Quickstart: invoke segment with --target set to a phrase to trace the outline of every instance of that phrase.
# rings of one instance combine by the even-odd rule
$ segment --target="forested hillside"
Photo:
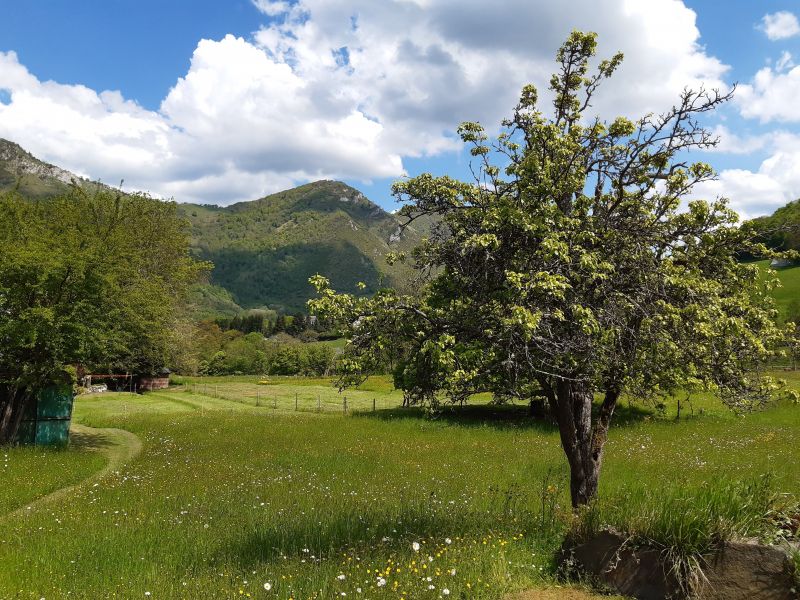
[[[409,284],[410,270],[403,264],[388,265],[384,257],[391,251],[409,250],[420,242],[423,231],[412,227],[400,233],[400,217],[388,213],[346,184],[333,181],[319,181],[253,201],[240,203],[225,208],[186,204],[180,210],[192,223],[192,245],[198,256],[215,264],[212,281],[230,291],[236,301],[243,307],[266,306],[287,310],[302,310],[312,291],[307,279],[317,272],[329,277],[337,290],[359,292],[359,281],[365,284],[364,293],[374,292],[382,283],[400,286]]]
[[[800,198],[776,210],[772,215],[760,217],[752,220],[751,222],[761,234],[761,240],[771,248],[782,250],[800,250]]]

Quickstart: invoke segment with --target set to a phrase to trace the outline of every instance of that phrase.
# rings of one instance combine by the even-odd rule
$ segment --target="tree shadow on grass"
[[[484,535],[488,531],[497,532],[527,530],[537,537],[540,546],[556,548],[561,542],[562,524],[554,521],[543,528],[541,517],[534,508],[505,515],[499,506],[494,514],[489,515],[486,510],[465,513],[455,510],[451,514],[433,513],[421,505],[383,513],[372,511],[346,511],[317,523],[312,520],[307,523],[278,523],[252,531],[221,546],[211,560],[211,564],[235,564],[246,570],[254,569],[264,563],[287,557],[310,562],[339,555],[345,549],[373,549],[382,547],[390,552],[408,550],[412,541],[425,540],[432,545],[441,544],[447,535],[453,538]]]
[[[107,449],[115,445],[103,432],[91,432],[70,430],[69,446],[64,447],[71,450],[88,451],[98,451]]]
[[[435,411],[430,411],[420,407],[400,407],[369,412],[354,413],[355,416],[383,421],[394,421],[402,419],[413,419],[444,423],[455,426],[475,428],[485,428],[489,427],[501,430],[535,430],[547,433],[557,431],[557,427],[554,421],[548,417],[539,417],[535,418],[530,415],[528,407],[517,405],[498,405],[488,404],[468,405],[461,406],[444,406]]]
[[[512,405],[483,404],[467,405],[462,406],[446,405],[435,411],[430,411],[420,407],[400,407],[373,411],[354,412],[354,416],[385,421],[392,421],[402,419],[414,419],[445,423],[451,425],[464,427],[485,428],[489,427],[500,430],[531,430],[547,433],[557,432],[558,428],[555,419],[550,415],[535,417],[531,415],[528,406],[516,404]],[[616,409],[612,423],[612,427],[628,426],[643,422],[653,417],[653,412],[644,406],[631,403],[620,403]],[[595,403],[594,410],[595,414],[599,409],[599,405]]]

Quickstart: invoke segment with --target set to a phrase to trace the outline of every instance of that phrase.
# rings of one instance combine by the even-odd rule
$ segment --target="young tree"
[[[53,381],[65,367],[76,364],[137,373],[154,373],[166,364],[177,303],[206,265],[192,260],[188,252],[188,233],[184,222],[178,218],[175,203],[162,202],[138,195],[124,195],[109,191],[87,192],[75,186],[65,196],[36,202],[27,201],[12,193],[0,196],[0,444],[14,440],[27,404],[41,387]]]
[[[723,201],[692,201],[682,210],[682,201],[697,184],[715,176],[708,164],[687,162],[688,150],[713,146],[717,142],[696,120],[731,97],[716,91],[684,91],[677,106],[660,115],[648,115],[634,122],[622,117],[608,123],[585,114],[599,85],[620,66],[622,55],[600,62],[594,75],[589,67],[596,48],[596,34],[573,32],[557,53],[558,73],[552,77],[553,113],[548,117],[537,108],[538,90],[529,85],[493,147],[478,123],[462,123],[459,132],[479,164],[472,184],[426,174],[394,184],[394,192],[410,222],[422,216],[438,221],[427,241],[414,252],[415,267],[430,277],[416,298],[385,289],[370,299],[336,294],[322,276],[311,278],[319,297],[309,302],[311,312],[349,327],[350,342],[342,361],[342,386],[358,381],[377,365],[399,359],[394,379],[411,403],[463,399],[477,392],[491,392],[498,401],[543,394],[556,421],[571,473],[571,500],[575,507],[589,502],[597,493],[604,448],[615,407],[622,393],[656,396],[681,388],[712,390],[733,408],[748,409],[766,401],[775,386],[756,371],[780,337],[765,285],[760,283],[756,267],[737,263],[736,251],[764,252]]]

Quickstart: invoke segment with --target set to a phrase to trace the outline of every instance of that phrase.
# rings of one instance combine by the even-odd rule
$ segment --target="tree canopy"
[[[190,259],[186,224],[178,218],[174,202],[161,202],[142,195],[126,195],[103,189],[88,192],[76,186],[60,197],[33,202],[11,193],[0,196],[0,444],[13,439],[25,404],[39,388],[56,378],[65,368],[77,366],[135,373],[153,373],[166,364],[177,306],[189,286],[208,265]]]
[[[737,252],[766,253],[723,200],[684,202],[696,185],[715,177],[710,165],[688,161],[688,151],[713,147],[717,141],[697,120],[730,98],[730,93],[685,90],[672,109],[633,121],[621,116],[612,122],[586,116],[597,88],[622,64],[620,53],[590,69],[596,49],[596,35],[574,31],[557,53],[558,70],[551,80],[552,112],[542,112],[536,87],[528,85],[500,135],[493,141],[478,123],[463,123],[458,130],[475,158],[473,182],[426,174],[395,183],[394,192],[408,221],[434,217],[438,224],[410,258],[420,276],[420,293],[411,297],[386,288],[368,299],[334,292],[323,277],[312,278],[319,296],[310,302],[311,312],[347,327],[350,339],[342,365],[342,385],[354,383],[387,361],[394,365],[395,382],[413,404],[463,399],[477,392],[492,392],[497,401],[543,395],[556,421],[570,467],[572,502],[577,507],[596,496],[605,440],[616,404],[623,393],[652,397],[681,389],[713,391],[732,407],[745,410],[766,402],[776,387],[758,371],[781,337],[768,293],[770,283],[760,279],[756,268],[736,261]]]

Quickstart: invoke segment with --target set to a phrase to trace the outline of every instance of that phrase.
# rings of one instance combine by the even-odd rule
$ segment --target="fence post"
[[[343,410],[346,415],[347,412],[347,398],[348,397],[344,396],[343,401]]]
[[[373,398],[373,412],[377,411],[376,410],[376,400],[377,399]]]

